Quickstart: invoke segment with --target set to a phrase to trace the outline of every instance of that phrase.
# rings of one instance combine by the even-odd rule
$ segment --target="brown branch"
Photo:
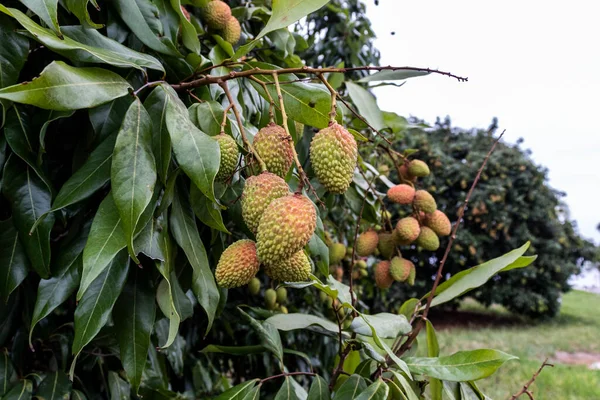
[[[490,157],[503,135],[504,130],[494,142],[482,163],[472,184],[463,204],[459,210],[457,216],[457,220],[454,226],[443,256],[440,262],[434,283],[421,318],[414,329],[410,333],[407,339],[402,345],[396,354],[400,356],[409,349],[421,330],[427,317],[436,290],[441,280],[443,269],[455,239],[456,239],[456,235],[464,215],[465,210],[483,171]]]
[[[222,121],[220,127],[220,133],[225,133],[225,129],[227,122],[227,114],[232,107],[234,103],[230,103],[226,108],[224,111]]]
[[[555,365],[548,363],[548,359],[547,357],[539,368],[533,375],[529,381],[516,393],[509,399],[511,400],[515,400],[522,395],[525,394],[532,400],[534,400],[533,393],[529,390],[529,386],[534,383],[534,382],[538,377],[542,371],[545,366],[553,367]]]
[[[270,380],[279,378],[284,377],[300,375],[314,376],[318,375],[316,373],[312,372],[295,372],[285,373],[286,372],[283,373],[265,378],[259,381],[259,384],[263,384],[265,382]]]
[[[321,82],[326,86],[329,91],[331,95],[331,110],[329,114],[330,118],[330,124],[334,124],[337,113],[336,106],[336,99],[338,95],[337,91],[334,89],[323,75],[322,73],[315,74]]]
[[[442,75],[457,79],[460,83],[468,81],[468,77],[463,77],[447,72],[428,68],[408,67],[378,66],[364,66],[344,68],[337,68],[331,67],[321,68],[305,67],[287,68],[274,70],[255,68],[243,71],[233,71],[226,75],[216,76],[207,75],[195,80],[188,82],[183,82],[177,85],[172,85],[173,89],[178,90],[184,90],[217,83],[219,84],[228,80],[258,75],[270,75],[302,73],[307,74],[336,73],[344,73],[354,71],[381,71],[385,70],[394,71],[413,71],[424,72]]]

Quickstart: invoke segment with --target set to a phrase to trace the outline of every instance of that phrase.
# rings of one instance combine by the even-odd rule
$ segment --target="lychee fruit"
[[[220,161],[219,169],[215,179],[219,182],[226,182],[234,173],[238,162],[239,152],[236,142],[230,135],[222,133],[212,138],[218,142],[221,156]]]
[[[338,264],[343,260],[346,255],[346,247],[344,244],[340,243],[333,243],[329,248],[329,261],[330,265],[333,264]]]
[[[282,307],[281,305],[279,311],[284,314],[288,314],[288,310],[287,307],[286,307],[282,305]]]
[[[388,259],[392,258],[396,251],[396,244],[392,233],[383,232],[379,234],[378,247],[380,254],[383,258]]]
[[[308,280],[311,272],[311,264],[303,250],[300,250],[291,257],[276,264],[268,264],[264,266],[266,274],[272,279],[284,282],[296,282]]]
[[[439,236],[446,236],[450,235],[451,231],[451,223],[446,214],[439,210],[436,210],[434,213],[426,215],[424,219],[424,224],[430,228]]]
[[[266,209],[260,220],[257,235],[257,253],[260,261],[268,265],[275,265],[290,258],[307,245],[316,228],[316,212],[313,203],[306,197],[300,194],[293,194],[273,200]]]
[[[419,223],[417,219],[413,217],[406,217],[401,219],[397,222],[396,227],[394,231],[394,235],[397,245],[407,245],[411,243],[416,240],[419,235],[420,231],[420,227]]]
[[[337,266],[334,275],[335,279],[341,282],[343,278],[344,272],[343,268],[341,266]]]
[[[252,240],[243,239],[231,244],[222,254],[217,265],[215,273],[216,281],[219,286],[227,288],[232,288],[247,285],[255,276],[259,268],[259,263],[255,244]]]
[[[365,232],[358,236],[356,243],[356,253],[358,256],[365,257],[370,255],[374,252],[378,245],[379,239],[379,235],[374,231],[370,230]]]
[[[310,148],[310,158],[313,169],[318,179],[329,192],[336,193],[344,193],[348,188],[352,180],[357,161],[358,150],[357,149],[357,144],[353,136],[343,127],[337,123],[333,123],[329,126],[322,129],[316,134],[312,140]]]
[[[277,298],[277,302],[281,304],[285,304],[287,301],[287,290],[285,287],[281,287],[276,290]]]
[[[407,283],[411,286],[414,286],[416,275],[416,270],[415,265],[411,263],[409,275],[407,279]]]
[[[206,5],[202,10],[203,19],[209,28],[217,30],[221,30],[225,28],[228,20],[232,16],[230,6],[224,2],[220,0],[213,0]]]
[[[246,180],[241,199],[242,216],[246,224],[250,230],[255,233],[257,232],[260,220],[264,212],[273,200],[289,195],[289,187],[285,181],[280,177],[270,172],[264,172],[257,176],[251,176]]]
[[[426,250],[433,251],[437,250],[440,246],[440,242],[438,237],[434,231],[430,228],[426,226],[423,226],[419,235],[415,243],[420,247]]]
[[[255,277],[253,278],[252,278],[248,285],[248,288],[251,295],[256,295],[260,292],[261,284],[261,280]]]
[[[355,263],[355,267],[359,268],[360,269],[366,269],[367,267],[367,263],[363,260],[359,260]]]
[[[221,35],[223,39],[233,45],[237,44],[240,39],[241,35],[241,27],[239,21],[233,16],[227,19],[224,29],[222,31]]]
[[[414,264],[410,261],[406,259],[398,257],[394,257],[391,261],[390,269],[390,273],[392,277],[395,281],[402,282],[406,281],[410,275],[411,267],[414,268]]]
[[[387,289],[391,286],[394,281],[390,273],[390,269],[391,265],[390,261],[385,260],[380,262],[375,266],[374,271],[374,276],[376,285],[381,289]]]
[[[437,205],[435,200],[432,195],[428,192],[424,190],[418,190],[415,194],[414,203],[417,208],[427,214],[433,213],[437,209]]]
[[[415,177],[425,177],[429,175],[430,171],[428,165],[423,161],[416,159],[409,162],[407,169],[409,174]]]
[[[270,288],[265,291],[265,304],[267,309],[271,310],[275,309],[275,308],[277,301],[277,295],[275,290],[271,288]]]
[[[407,184],[399,184],[389,189],[387,193],[388,198],[393,202],[399,204],[410,204],[413,202],[415,195],[415,189],[411,186]]]
[[[266,165],[267,170],[281,177],[285,177],[291,166],[293,161],[293,148],[292,150],[293,141],[290,135],[286,132],[284,128],[273,123],[271,123],[259,130],[254,139],[253,145],[258,154]]]

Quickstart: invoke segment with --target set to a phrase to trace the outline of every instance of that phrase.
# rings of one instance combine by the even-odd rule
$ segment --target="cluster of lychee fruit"
[[[228,4],[221,0],[212,0],[202,7],[201,10],[202,19],[209,28],[219,33],[223,39],[233,45],[237,44],[241,35],[241,27],[239,21],[232,15],[231,10]]]

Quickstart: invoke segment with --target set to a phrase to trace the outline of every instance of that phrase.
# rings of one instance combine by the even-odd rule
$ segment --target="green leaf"
[[[56,371],[47,374],[43,381],[40,384],[36,392],[36,397],[39,399],[52,399],[50,400],[58,399],[69,400],[71,389],[71,382],[67,376],[63,371]]]
[[[164,219],[161,214],[158,218],[151,218],[150,220],[136,238],[134,242],[134,247],[139,252],[144,254],[150,258],[156,260],[164,261],[165,259],[160,243],[160,232],[163,228]]]
[[[202,193],[195,185],[192,185],[190,195],[190,202],[196,216],[204,224],[212,228],[228,234],[229,232],[223,222],[220,206],[206,197]]]
[[[250,390],[242,399],[243,400],[258,400],[260,397],[260,393],[261,385],[259,384]]]
[[[78,68],[72,67],[60,61],[54,61],[43,70],[39,77],[26,84],[19,84],[0,89],[0,99],[6,99],[11,101],[33,105],[41,108],[61,111],[91,108],[127,94],[130,87],[129,83],[114,72],[98,68]]]
[[[368,320],[372,327],[376,330],[379,337],[382,338],[396,338],[398,335],[410,332],[413,329],[404,316],[390,313],[378,313],[380,314],[369,315]],[[371,336],[372,332],[370,327],[366,324],[365,319],[355,318],[350,326],[350,330],[359,334],[367,336]]]
[[[442,304],[462,295],[471,290],[481,286],[497,273],[506,270],[525,267],[532,263],[536,258],[536,256],[526,257],[520,257],[526,252],[530,245],[528,242],[519,248],[482,264],[462,271],[456,274],[438,286],[435,296],[430,306]],[[421,299],[426,299],[430,293],[428,293]]]
[[[238,311],[241,313],[245,320],[249,322],[251,326],[259,335],[265,348],[266,348],[270,351],[281,361],[283,360],[283,349],[279,333],[275,327],[269,323],[263,322],[262,324],[243,311],[241,308],[237,307]]]
[[[164,279],[159,286],[157,292],[157,300],[159,307],[164,315],[168,316],[169,320],[168,334],[164,336],[165,341],[165,345],[161,346],[162,349],[169,348],[178,337],[178,325],[193,314],[193,310],[191,302],[182,290],[176,275],[175,271],[172,271],[168,280]]]
[[[89,14],[87,7],[90,0],[65,0],[65,4],[67,9],[73,13],[78,19],[83,26],[96,29],[102,28],[104,26],[101,24],[97,24],[92,21]],[[95,0],[91,2],[99,9],[98,5],[97,5]]]
[[[0,301],[3,307],[6,304],[10,295],[21,283],[27,275],[29,267],[29,262],[24,249],[18,237],[18,233],[13,224],[12,217],[7,220],[0,222],[0,265],[2,265],[2,272],[0,275]]]
[[[346,86],[348,93],[359,112],[376,130],[380,130],[386,127],[383,119],[383,115],[376,102],[374,96],[362,87],[352,82],[346,82]]]
[[[446,357],[406,358],[405,360],[410,370],[414,373],[428,376],[442,380],[451,381],[457,381],[461,382],[481,379],[492,375],[504,362],[518,358],[497,350],[487,349],[481,349],[470,351],[461,351]]]
[[[427,349],[427,353],[428,357],[439,357],[439,346],[436,335],[435,330],[432,324],[429,320],[426,320],[426,329]],[[431,378],[430,381],[430,391],[432,400],[442,400],[442,385],[441,381],[437,379]]]
[[[219,353],[244,356],[251,354],[260,354],[268,350],[262,345],[236,346],[209,345],[201,350],[201,353]]]
[[[61,37],[61,31],[60,27],[58,23],[58,17],[57,12],[58,0],[19,0],[38,16],[47,26],[51,27],[54,33],[51,34]],[[12,12],[15,9],[11,9]]]
[[[73,390],[71,394],[71,399],[74,400],[87,400],[87,398],[81,391],[77,390]]]
[[[15,156],[10,156],[4,167],[3,182],[2,190],[12,208],[13,222],[19,233],[19,237],[23,245],[34,270],[44,279],[50,277],[50,233],[54,223],[53,216],[46,218],[30,236],[29,232],[36,220],[43,214],[50,209],[51,194],[46,186],[29,167]]]
[[[316,231],[312,236],[308,244],[310,253],[313,258],[317,258],[315,263],[319,271],[322,275],[327,276],[329,275],[329,249],[325,243],[317,233]]]
[[[299,400],[293,388],[292,383],[293,378],[286,376],[282,385],[276,395],[274,400]]]
[[[20,382],[11,388],[11,390],[2,397],[2,400],[28,400],[32,398],[33,385],[30,380],[21,380]]]
[[[307,400],[330,400],[330,394],[329,387],[326,381],[320,375],[316,375],[310,387]]]
[[[160,37],[150,26],[160,24],[158,9],[148,0],[138,0],[134,1],[126,0],[115,0],[111,3],[125,23],[137,37],[141,41],[150,48],[160,53],[177,57],[181,56],[175,46],[168,37]]]
[[[429,74],[429,72],[425,71],[396,70],[383,70],[367,76],[359,80],[358,82],[369,82],[389,80],[402,80],[414,77],[424,76]]]
[[[383,380],[379,378],[369,386],[362,392],[360,394],[355,400],[386,400],[389,392],[389,388]]]
[[[219,134],[221,130],[221,124],[223,119],[223,115],[225,110],[221,104],[215,101],[211,100],[201,103],[196,103],[189,108],[190,117],[199,129],[211,136],[214,136]],[[232,122],[231,118],[228,117],[229,123],[227,123],[224,130],[228,134],[235,138],[240,135],[238,127],[236,122]]]
[[[259,380],[257,379],[253,379],[239,384],[234,387],[227,390],[213,400],[242,400],[247,393],[248,393],[255,387]]]
[[[42,118],[45,118],[45,121],[40,129],[39,138],[40,148],[38,152],[38,162],[40,162],[42,158],[42,155],[46,152],[45,141],[47,130],[50,124],[55,121],[59,119],[71,117],[76,111],[58,111],[50,110],[43,113],[41,113]]]
[[[273,0],[272,5],[272,14],[266,25],[257,36],[255,40],[259,39],[268,33],[288,26],[301,19],[307,15],[319,9],[329,2],[329,0]]]
[[[179,21],[181,26],[181,38],[184,45],[187,48],[191,51],[196,54],[200,54],[201,47],[195,27],[188,20],[183,13],[181,9],[181,4],[180,0],[170,0],[170,4],[179,17]]]
[[[18,81],[19,74],[24,65],[29,53],[29,42],[27,38],[16,32],[16,26],[10,17],[0,14],[0,36],[2,39],[2,46],[0,46],[0,65],[3,65],[0,69],[0,88],[6,87],[14,84]],[[8,106],[9,102],[0,101],[0,105],[3,111]],[[0,128],[3,124],[3,116],[0,120]],[[0,161],[0,169],[3,164]]]
[[[92,283],[79,302],[74,314],[75,333],[72,348],[72,352],[75,356],[71,369],[71,376],[74,370],[76,359],[83,348],[86,345],[95,337],[103,326],[107,323],[115,303],[123,288],[127,275],[129,267],[129,258],[125,251],[120,251],[107,267]],[[91,234],[88,242],[91,240]]]
[[[106,104],[93,108],[89,110],[89,118],[96,135],[95,139],[99,142],[103,141],[110,136],[114,134],[115,138],[123,120],[124,116],[134,99],[132,96],[128,95],[116,99]]]
[[[167,128],[170,135],[174,152],[180,167],[198,188],[210,199],[215,201],[213,183],[219,167],[220,159],[220,150],[217,142],[194,126],[190,120],[187,109],[170,86],[161,85],[167,99],[167,112],[166,116]]]
[[[202,241],[200,238],[192,209],[187,199],[188,197],[183,191],[178,190],[175,195],[172,206],[172,213],[170,217],[170,227],[174,238],[178,245],[183,249],[185,254],[193,269],[192,284],[192,290],[198,301],[206,313],[208,318],[208,323],[205,334],[209,332],[212,326],[218,307],[220,295],[208,262],[208,258]]]
[[[124,233],[126,237],[129,253],[135,263],[139,264],[133,244],[135,231],[142,214],[152,199],[156,180],[156,170],[154,158],[151,147],[152,135],[152,121],[139,99],[132,103],[124,118],[121,128],[118,134],[113,152],[111,168],[111,183],[113,200],[121,218]]]
[[[395,378],[402,388],[404,396],[409,400],[419,400],[420,396],[415,393],[415,390],[411,384],[406,378],[403,374],[393,370],[391,371]]]
[[[129,384],[119,377],[118,373],[114,371],[109,371],[108,376],[108,383],[110,394],[110,400],[126,400],[130,399],[130,391],[131,389]]]
[[[7,349],[0,350],[0,396],[3,396],[8,390],[13,382],[17,379],[16,374],[9,355]]]
[[[411,299],[406,300],[401,306],[398,312],[400,314],[404,315],[407,320],[410,320],[415,312],[418,304],[419,303],[419,299],[413,298],[409,298]]]
[[[288,331],[299,329],[305,329],[311,326],[316,325],[326,330],[337,334],[339,331],[338,325],[326,319],[310,314],[294,313],[286,314],[280,313],[272,316],[265,320],[265,323],[269,323],[279,330]]]
[[[110,264],[120,250],[126,247],[126,238],[122,226],[122,222],[113,199],[113,196],[109,193],[100,205],[97,211],[92,224],[88,240],[83,252],[83,264],[81,282],[77,295],[77,299],[81,300],[88,288],[105,270]]]
[[[135,393],[137,394],[141,381],[146,362],[148,350],[151,343],[151,334],[155,318],[155,306],[154,293],[143,270],[136,268],[130,273],[132,275],[118,299],[113,314],[117,339],[119,343],[121,361]]]
[[[354,374],[349,377],[339,388],[336,392],[332,400],[349,400],[354,399],[368,387],[364,379],[360,376]]]
[[[144,105],[152,121],[152,148],[156,163],[157,171],[162,183],[166,185],[168,176],[169,168],[171,161],[171,142],[166,123],[166,107],[168,103],[167,98],[161,88],[155,88],[145,100]]]

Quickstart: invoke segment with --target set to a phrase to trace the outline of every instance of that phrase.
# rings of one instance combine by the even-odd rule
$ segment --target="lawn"
[[[517,320],[500,307],[492,307],[488,311],[473,301],[466,300],[461,306],[460,311],[467,313],[461,327],[439,320],[438,337],[441,355],[446,355],[461,350],[481,348],[493,348],[518,356],[521,360],[508,362],[494,376],[477,382],[483,392],[494,399],[507,399],[528,381],[547,356],[555,364],[555,368],[545,368],[531,388],[537,400],[552,399],[569,400],[600,399],[600,370],[591,370],[585,365],[567,364],[556,359],[556,352],[579,352],[600,355],[600,295],[578,291],[572,291],[564,296],[560,315],[551,321],[536,323],[525,320]],[[477,320],[477,326],[468,326],[470,319]],[[488,317],[491,325],[482,327]],[[431,318],[435,326],[437,321]]]

